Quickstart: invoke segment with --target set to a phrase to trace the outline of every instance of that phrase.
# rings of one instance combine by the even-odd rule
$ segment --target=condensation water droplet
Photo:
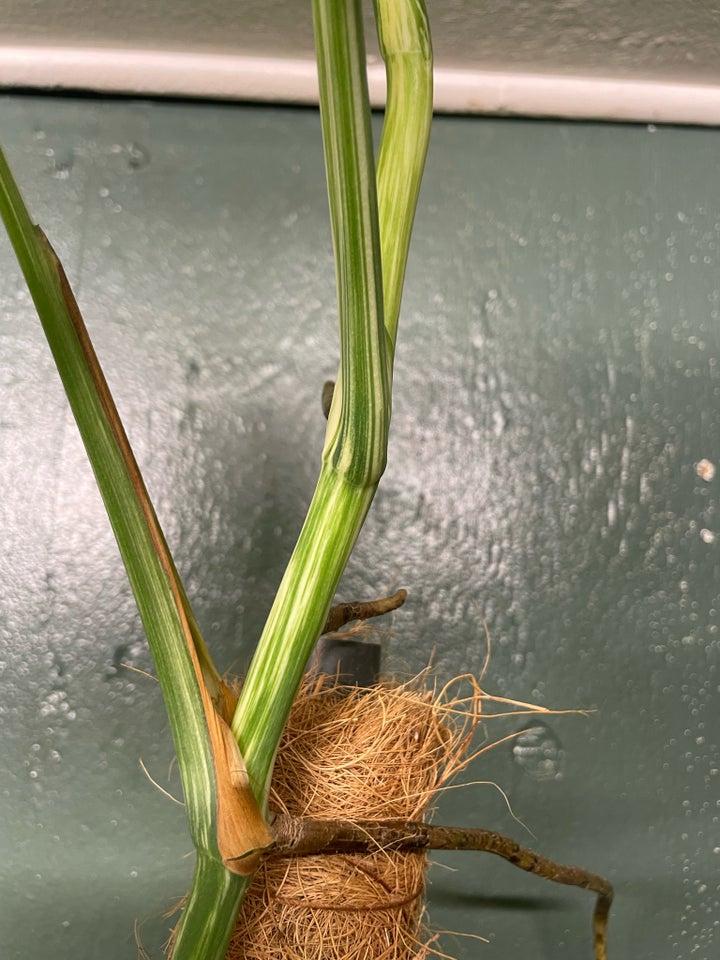
[[[551,729],[542,723],[532,723],[525,728],[515,739],[512,746],[513,758],[528,776],[537,781],[554,780],[559,780],[563,776],[564,760],[565,755],[560,741]]]
[[[608,527],[614,527],[617,522],[617,506],[614,500],[610,499],[608,502],[607,511],[607,521]]]
[[[150,154],[147,148],[137,142],[133,142],[128,144],[126,148],[128,167],[133,171],[145,168],[150,162]]]
[[[502,409],[495,407],[492,412],[493,432],[496,437],[501,437],[506,428],[507,421]]]
[[[715,540],[715,533],[707,528],[703,528],[700,532],[700,536],[704,543],[709,544],[713,543]]]
[[[74,164],[74,154],[72,150],[58,150],[54,152],[53,163],[53,168],[51,174],[53,178],[61,180],[68,179],[73,168]]]

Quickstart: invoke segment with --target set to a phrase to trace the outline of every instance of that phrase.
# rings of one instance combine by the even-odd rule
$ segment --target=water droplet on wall
[[[141,144],[136,142],[130,142],[126,148],[128,168],[133,171],[139,170],[148,166],[150,162],[150,154],[148,149]]]
[[[533,779],[539,781],[560,779],[563,775],[564,759],[564,752],[560,740],[548,726],[542,723],[532,723],[523,730],[513,742],[512,750],[514,759],[527,775]]]
[[[73,168],[74,164],[74,154],[71,148],[68,150],[59,150],[54,152],[53,157],[53,164],[51,172],[51,176],[56,179],[63,180],[68,179]]]

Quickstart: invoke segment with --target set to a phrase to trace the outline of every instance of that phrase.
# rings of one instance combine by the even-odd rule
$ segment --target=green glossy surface
[[[388,470],[342,588],[343,598],[372,596],[399,582],[411,592],[386,641],[388,666],[412,674],[433,658],[440,678],[483,667],[485,615],[494,646],[486,686],[495,692],[559,707],[596,707],[592,717],[551,718],[544,731],[486,756],[467,778],[498,781],[535,838],[511,820],[497,791],[477,785],[446,794],[436,817],[504,830],[558,859],[582,864],[614,880],[618,894],[611,932],[611,957],[641,960],[714,956],[718,940],[720,833],[718,824],[720,476],[703,481],[695,470],[703,458],[720,467],[719,132],[441,118],[435,122],[401,317]],[[319,387],[337,368],[334,283],[317,114],[202,105],[6,98],[0,102],[2,141],[32,209],[63,257],[205,635],[222,667],[244,668],[311,495],[323,439]],[[97,956],[112,960],[134,955],[133,920],[155,955],[165,926],[159,915],[185,888],[192,868],[183,812],[147,783],[137,758],[170,790],[179,790],[161,698],[155,684],[119,664],[152,669],[117,552],[46,346],[6,240],[0,240],[0,670],[0,953],[8,960]],[[447,856],[461,871],[431,870],[431,921],[437,926],[490,937],[490,946],[448,935],[442,945],[457,957],[590,957],[590,896],[538,881],[485,856]]]

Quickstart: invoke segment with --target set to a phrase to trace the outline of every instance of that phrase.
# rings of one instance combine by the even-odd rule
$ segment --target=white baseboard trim
[[[0,45],[0,88],[79,90],[137,95],[196,97],[312,105],[318,101],[315,62],[309,59],[270,58],[206,53],[100,48]],[[436,112],[656,123],[720,125],[720,85],[593,77],[448,68],[441,65],[435,69],[435,106]],[[374,106],[383,106],[385,93],[383,64],[371,61],[368,70],[371,98]]]

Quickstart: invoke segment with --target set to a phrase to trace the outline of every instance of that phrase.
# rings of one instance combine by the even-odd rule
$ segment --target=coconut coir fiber
[[[399,818],[411,820],[423,819],[435,793],[467,762],[467,748],[479,718],[482,694],[473,682],[470,698],[463,700],[427,691],[422,682],[383,684],[367,689],[329,686],[326,677],[308,682],[298,696],[283,737],[274,771],[270,804],[272,811],[297,817],[350,820]],[[267,859],[260,866],[245,897],[226,960],[408,960],[426,956],[431,946],[423,924],[426,853],[379,850],[370,854],[324,855]]]

